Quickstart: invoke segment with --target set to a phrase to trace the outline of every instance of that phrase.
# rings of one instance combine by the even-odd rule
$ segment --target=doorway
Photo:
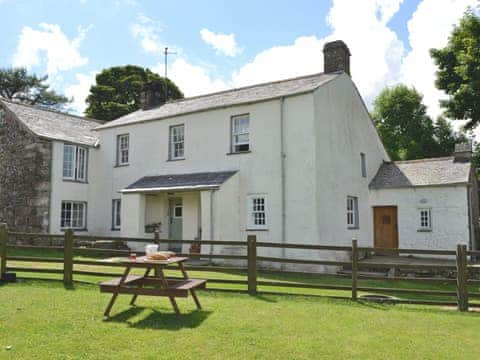
[[[181,198],[173,198],[169,200],[169,239],[174,240],[182,240],[183,214],[183,204]],[[176,252],[181,252],[182,248],[182,244],[176,243],[169,243],[169,250]]]
[[[380,206],[378,207],[374,207],[374,245],[376,248],[397,249],[398,247],[398,233],[397,210],[397,206]]]

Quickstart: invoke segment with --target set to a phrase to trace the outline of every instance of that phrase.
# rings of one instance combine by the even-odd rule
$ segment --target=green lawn
[[[384,305],[298,296],[260,296],[256,297],[235,293],[199,292],[204,311],[195,311],[192,299],[179,299],[180,310],[184,313],[180,322],[176,320],[166,298],[140,297],[135,308],[128,306],[129,296],[120,296],[112,311],[112,318],[104,321],[102,314],[110,295],[100,293],[97,285],[75,284],[74,289],[65,289],[61,282],[50,281],[23,280],[18,283],[0,286],[0,359],[128,359],[132,358],[149,359],[315,359],[323,358],[342,359],[356,358],[361,359],[476,359],[480,357],[480,314],[472,313],[467,314],[441,308],[398,305]]]

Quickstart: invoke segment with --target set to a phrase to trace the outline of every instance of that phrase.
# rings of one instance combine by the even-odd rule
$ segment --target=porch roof
[[[143,177],[119,192],[126,193],[151,192],[166,191],[181,191],[190,190],[213,189],[218,188],[238,171],[222,171],[220,172],[207,172],[183,174],[177,174],[154,176],[149,176]]]

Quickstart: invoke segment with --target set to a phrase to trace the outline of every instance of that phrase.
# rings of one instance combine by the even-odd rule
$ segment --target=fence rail
[[[210,245],[214,248],[218,246],[239,246],[245,253],[241,255],[213,254],[181,254],[192,258],[234,260],[240,260],[246,263],[246,267],[236,266],[187,265],[188,269],[195,271],[232,273],[244,276],[244,279],[229,279],[207,278],[208,283],[230,285],[246,285],[246,290],[229,288],[213,287],[219,291],[244,291],[251,295],[264,294],[285,294],[281,291],[272,291],[271,288],[340,290],[350,292],[350,296],[327,295],[327,297],[359,300],[359,292],[386,294],[411,294],[431,297],[434,299],[392,299],[398,303],[449,305],[455,304],[460,312],[478,304],[470,303],[468,298],[480,298],[480,292],[469,291],[469,285],[480,284],[480,280],[468,278],[469,272],[480,268],[468,263],[468,256],[480,256],[480,251],[467,251],[466,245],[458,245],[455,250],[397,249],[380,249],[372,247],[360,247],[354,238],[351,246],[337,246],[282,243],[256,242],[256,235],[249,235],[246,241],[190,240],[145,239],[107,236],[103,237],[80,235],[68,228],[63,235],[33,233],[9,231],[5,224],[0,224],[0,274],[3,280],[8,271],[47,274],[62,274],[64,283],[69,286],[73,283],[75,275],[106,276],[116,276],[120,274],[98,271],[99,267],[124,267],[119,263],[97,260],[74,258],[75,253],[119,256],[129,254],[130,250],[90,248],[75,246],[75,241],[94,241],[103,240],[123,242],[145,242]],[[342,284],[316,283],[293,281],[275,281],[258,279],[258,263],[317,265],[351,268],[351,274],[328,274],[346,282],[350,277],[350,282]],[[393,254],[411,254],[455,257],[455,264],[435,264],[375,263],[364,263],[360,261],[361,254],[379,252]],[[259,256],[258,250],[263,248],[306,250],[338,252],[350,259],[343,261],[320,259],[300,259],[266,256]],[[359,272],[365,268],[387,268],[455,271],[456,278],[437,277],[419,278],[396,276],[373,276]],[[382,281],[406,281],[416,284],[423,282],[455,284],[455,290],[415,289],[359,285],[363,280]],[[63,239],[63,246],[48,246],[9,244],[9,237],[20,238]],[[7,248],[22,250],[40,251],[45,250],[63,251],[63,257],[9,256]],[[40,263],[63,264],[62,268],[45,268],[18,266],[6,267],[9,261],[28,263]],[[309,273],[293,271],[261,270],[269,274],[287,274],[318,275]],[[436,297],[449,297],[453,300],[436,299]],[[84,269],[95,266],[92,271]],[[78,269],[78,265],[86,267]]]

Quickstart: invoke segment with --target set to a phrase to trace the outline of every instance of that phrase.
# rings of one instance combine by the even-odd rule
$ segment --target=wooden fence
[[[467,311],[469,307],[480,305],[469,301],[469,299],[480,298],[480,292],[469,291],[469,285],[479,285],[480,280],[469,279],[469,273],[480,266],[468,262],[468,256],[476,257],[480,255],[480,251],[467,251],[466,245],[458,245],[456,250],[396,249],[389,250],[358,246],[357,240],[353,239],[351,246],[335,246],[283,243],[258,242],[255,235],[249,235],[247,241],[183,240],[170,240],[88,236],[74,233],[70,228],[63,235],[17,232],[9,231],[6,226],[0,224],[0,274],[4,274],[8,271],[62,274],[65,285],[72,285],[75,275],[110,276],[118,276],[118,274],[95,271],[76,270],[75,265],[115,267],[121,265],[114,262],[75,259],[74,253],[110,256],[127,256],[131,251],[80,247],[75,247],[75,240],[91,241],[106,240],[122,242],[147,242],[187,244],[239,247],[246,248],[246,255],[200,254],[180,254],[191,258],[237,260],[246,261],[247,267],[196,265],[187,265],[187,269],[195,271],[218,272],[229,272],[236,271],[246,274],[246,280],[207,278],[207,283],[243,285],[246,289],[231,289],[215,287],[216,291],[227,291],[246,292],[251,295],[264,294],[286,294],[286,292],[264,290],[264,288],[286,288],[340,290],[350,292],[351,296],[321,295],[328,297],[359,300],[359,292],[383,294],[412,294],[416,296],[425,296],[429,299],[398,299],[392,298],[391,302],[430,305],[441,305],[456,306],[461,311]],[[352,280],[348,284],[314,283],[291,281],[270,281],[258,279],[258,262],[269,263],[334,266],[351,268],[351,275],[341,274],[328,274],[345,280],[347,276]],[[395,263],[364,263],[360,261],[360,253],[374,253],[379,251],[383,253],[440,256],[448,256],[457,260],[451,264],[406,264],[401,262]],[[299,259],[259,256],[258,249],[269,248],[336,252],[346,254],[347,260],[343,261],[320,259]],[[399,269],[449,271],[456,273],[456,278],[438,277],[427,278],[398,276],[370,276],[359,271],[365,268],[394,268]],[[378,281],[399,281],[455,284],[457,290],[414,289],[399,287],[359,286],[361,280]],[[63,257],[8,256],[8,248],[18,249],[63,251]],[[20,245],[9,242],[10,237],[54,239],[63,243],[63,246]],[[16,267],[7,266],[9,261],[40,263],[50,263],[63,264],[63,269]],[[260,271],[275,274],[295,273],[264,269]],[[450,297],[451,301],[437,300],[438,297]],[[314,275],[320,274],[297,273],[295,274]]]

